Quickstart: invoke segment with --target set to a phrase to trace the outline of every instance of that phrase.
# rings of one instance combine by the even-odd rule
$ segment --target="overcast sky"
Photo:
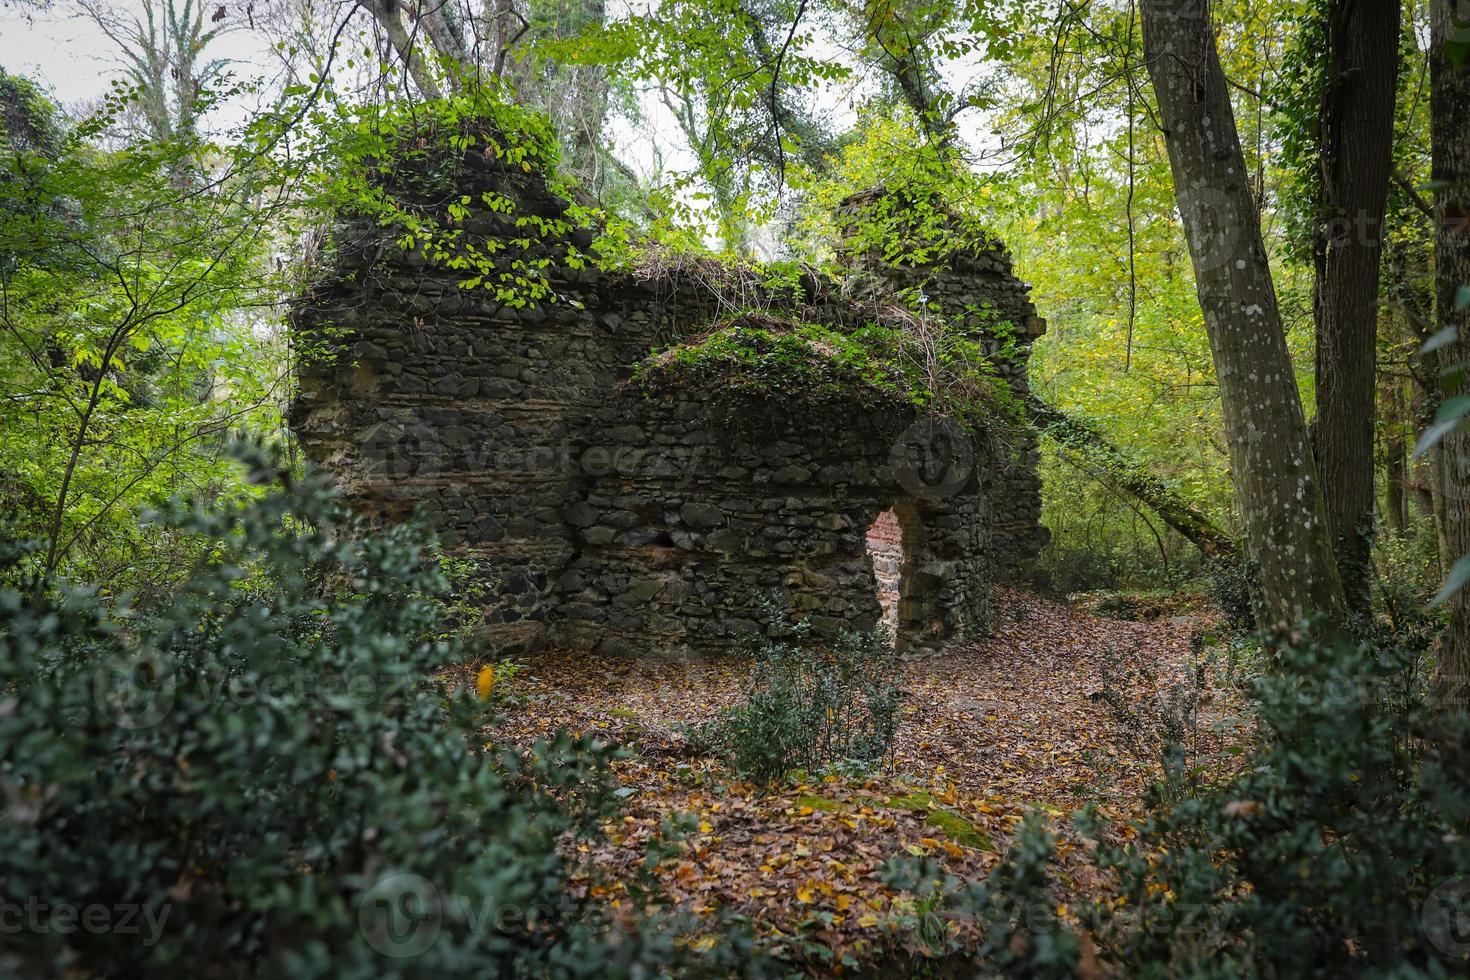
[[[111,80],[120,74],[115,46],[89,18],[69,12],[65,3],[54,4],[50,10],[34,11],[0,2],[0,68],[42,83],[62,105],[73,108],[104,96]],[[646,172],[653,168],[655,143],[666,168],[685,169],[695,163],[680,139],[664,106],[650,99],[644,109],[647,117],[637,129],[615,119],[609,133],[624,161]],[[243,30],[224,34],[209,46],[211,56],[231,59],[233,71],[239,79],[273,76],[279,67],[269,55],[267,42],[259,35]],[[114,0],[112,6],[121,11],[142,10],[142,0]],[[216,123],[237,121],[226,107]]]
[[[109,81],[118,73],[115,47],[89,18],[70,13],[65,3],[56,3],[49,10],[33,11],[12,5],[0,5],[0,68],[45,83],[57,100],[68,107],[105,95]],[[265,44],[261,37],[241,30],[224,35],[208,48],[212,55],[239,61],[236,71],[245,76],[261,75],[266,71]],[[119,11],[142,10],[140,0],[118,0],[113,4]]]

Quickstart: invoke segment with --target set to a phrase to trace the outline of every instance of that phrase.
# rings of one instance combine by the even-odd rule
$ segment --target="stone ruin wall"
[[[297,345],[322,348],[303,362],[290,422],[309,458],[335,472],[348,501],[375,520],[425,516],[455,553],[475,564],[489,641],[498,654],[552,646],[610,652],[725,650],[744,635],[775,630],[759,600],[770,594],[821,630],[872,628],[881,616],[867,529],[892,508],[904,542],[893,578],[900,645],[922,648],[985,629],[990,581],[1021,570],[1043,543],[1034,433],[1000,459],[981,446],[964,481],[936,497],[895,468],[893,449],[920,420],[911,407],[810,409],[781,403],[752,406],[753,433],[732,433],[696,392],[649,398],[626,384],[637,363],[669,344],[698,337],[726,309],[705,268],[672,269],[652,279],[556,266],[548,274],[562,301],[518,309],[456,284],[461,276],[398,250],[368,221],[346,221],[336,230],[332,271],[294,312]],[[853,293],[889,294],[908,276],[956,311],[982,302],[1021,328],[1020,356],[998,367],[1013,385],[1024,388],[1030,343],[1043,327],[999,247],[945,270],[887,270],[842,284],[808,281],[802,302],[784,301],[785,314],[835,326],[866,322]],[[456,191],[494,190],[517,201],[517,215],[557,216],[563,208],[537,175],[507,171],[473,151],[460,160]],[[467,218],[464,233],[481,239],[518,236],[503,216]]]

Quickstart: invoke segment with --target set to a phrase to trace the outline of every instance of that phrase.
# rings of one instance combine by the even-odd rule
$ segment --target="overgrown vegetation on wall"
[[[956,418],[966,425],[999,429],[1020,424],[1020,404],[995,370],[983,346],[956,330],[895,307],[888,322],[867,325],[848,332],[821,325],[782,320],[764,313],[737,316],[714,324],[704,336],[659,353],[639,365],[633,380],[648,394],[683,386],[750,400],[775,399],[818,405],[844,402],[857,405],[894,402],[925,412]]]

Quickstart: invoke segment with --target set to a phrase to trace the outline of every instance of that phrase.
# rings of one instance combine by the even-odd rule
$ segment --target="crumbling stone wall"
[[[649,277],[554,264],[545,271],[557,301],[524,308],[457,284],[462,275],[397,249],[375,222],[347,219],[336,229],[330,272],[293,313],[293,336],[305,350],[291,423],[308,457],[334,471],[348,499],[374,519],[401,520],[418,511],[478,570],[489,641],[506,652],[552,645],[606,651],[723,649],[746,633],[777,629],[761,605],[769,595],[825,630],[872,627],[882,616],[865,535],[879,514],[894,508],[904,525],[898,624],[901,646],[931,646],[985,628],[993,575],[1024,566],[1042,541],[1032,441],[1008,453],[908,404],[865,401],[816,407],[787,400],[748,405],[749,425],[736,429],[710,411],[718,391],[678,390],[651,395],[629,379],[651,352],[698,337],[730,307],[712,281],[724,273],[694,264]],[[856,270],[846,283],[808,278],[799,296],[763,296],[746,282],[742,303],[773,305],[804,321],[854,326],[867,322],[896,274],[919,278],[956,303],[980,299],[1014,325],[1019,342],[991,344],[1010,383],[1023,386],[1029,345],[1042,326],[998,246],[943,270]],[[456,161],[455,192],[475,196],[485,188],[516,202],[516,215],[558,216],[566,206],[541,180],[472,150]],[[471,214],[461,227],[472,241],[522,237],[505,215]],[[926,455],[940,442],[947,455],[935,465]]]
[[[1023,400],[1030,392],[1027,368],[1032,345],[1047,327],[1029,299],[1029,287],[1014,275],[1011,258],[1002,245],[947,256],[942,264],[894,265],[870,250],[854,248],[849,238],[838,246],[844,264],[852,270],[849,293],[859,299],[880,299],[908,290],[921,290],[926,299],[948,322],[978,339],[1016,396]],[[1050,539],[1049,531],[1040,523],[1041,509],[1038,433],[1029,426],[1011,431],[1009,451],[998,456],[994,484],[991,543],[998,580],[1024,578],[1029,565]],[[843,205],[845,225],[856,224],[884,190],[879,189],[851,196]]]
[[[627,392],[598,411],[593,430],[614,437],[610,452],[638,446],[618,472],[587,479],[584,494],[567,511],[573,551],[559,580],[557,641],[573,646],[606,649],[720,648],[751,632],[770,628],[757,600],[773,594],[822,631],[873,627],[882,617],[865,540],[868,528],[881,513],[896,504],[910,508],[926,532],[911,551],[910,601],[901,605],[898,635],[905,646],[937,645],[955,634],[983,627],[988,614],[988,498],[978,466],[955,492],[930,501],[913,497],[892,462],[892,447],[916,421],[916,413],[900,408],[791,413],[764,434],[732,433],[715,427],[699,394],[680,393],[652,400]]]

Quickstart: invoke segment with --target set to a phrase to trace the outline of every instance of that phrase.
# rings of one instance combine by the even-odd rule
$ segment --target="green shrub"
[[[1442,585],[1436,542],[1432,529],[1420,528],[1415,535],[1378,534],[1374,539],[1372,575],[1374,610],[1389,629],[1417,648],[1428,650],[1445,626],[1444,608],[1426,609],[1427,604]]]
[[[1120,847],[1106,843],[1110,835],[1099,833],[1098,860],[1119,877],[1127,904],[1094,910],[1094,932],[1134,976],[1453,976],[1470,967],[1470,943],[1462,930],[1470,904],[1470,727],[1465,718],[1435,717],[1425,713],[1417,652],[1397,645],[1324,646],[1294,633],[1272,638],[1278,668],[1255,679],[1260,745],[1235,780],[1160,809],[1143,825],[1137,841]]]
[[[1043,816],[1033,810],[1026,815],[1001,861],[983,881],[966,880],[950,874],[932,857],[914,858],[903,856],[890,860],[883,870],[885,883],[914,895],[914,910],[898,923],[914,940],[924,957],[945,960],[955,969],[935,975],[1043,978],[1069,978],[1078,975],[1080,939],[1061,925],[1053,867],[1056,839]],[[965,930],[952,930],[951,924],[977,923],[983,929],[979,948],[970,948],[963,938]]]
[[[1104,936],[1141,975],[1337,976],[1375,974],[1449,976],[1464,968],[1469,947],[1446,942],[1427,917],[1430,902],[1456,902],[1459,916],[1470,910],[1470,889],[1456,886],[1470,870],[1470,731],[1462,717],[1446,723],[1423,715],[1414,655],[1389,647],[1317,645],[1291,635],[1275,638],[1279,669],[1256,679],[1262,745],[1240,777],[1219,789],[1158,813],[1144,829],[1143,843],[1098,851],[1105,863],[1121,875],[1130,912],[1126,918],[1103,916]],[[1454,916],[1455,908],[1431,914]]]
[[[1223,613],[1230,628],[1240,631],[1254,630],[1257,625],[1257,612],[1260,602],[1259,583],[1259,564],[1253,559],[1240,554],[1210,559],[1207,568],[1208,592],[1212,603]]]
[[[104,606],[84,590],[46,599],[0,591],[0,927],[0,975],[20,977],[255,976],[334,977],[624,976],[681,962],[676,930],[648,922],[618,927],[566,897],[567,872],[557,844],[604,812],[605,752],[562,735],[526,756],[492,756],[482,748],[487,711],[476,690],[450,690],[430,678],[460,655],[442,636],[435,602],[446,584],[416,533],[404,527],[367,538],[337,507],[316,477],[227,513],[178,512],[178,522],[218,542],[218,560],[197,569],[182,589],[147,618]]]
[[[879,632],[840,634],[830,646],[820,647],[812,641],[810,625],[802,621],[791,626],[789,638],[754,640],[748,650],[755,660],[743,703],[726,711],[718,720],[690,732],[693,744],[721,755],[739,772],[767,782],[778,779],[793,769],[813,771],[827,765],[844,762],[873,763],[885,758],[891,747],[903,698],[899,661],[887,636]],[[780,610],[772,610],[771,622],[780,622]]]
[[[1124,556],[1105,543],[1089,548],[1073,548],[1058,537],[1053,537],[1037,558],[1036,573],[1048,593],[1063,599],[1074,594],[1103,590],[1114,590],[1123,586],[1129,565]]]
[[[978,975],[1177,977],[1465,977],[1470,963],[1470,717],[1433,715],[1426,710],[1419,654],[1410,646],[1367,643],[1327,646],[1290,632],[1270,638],[1276,669],[1253,680],[1258,730],[1252,752],[1233,778],[1179,792],[1157,792],[1152,815],[1125,829],[1085,812],[1075,818],[1091,845],[1092,860],[1104,873],[1078,882],[1088,900],[1069,922],[1056,915],[1052,840],[1041,826],[1022,827],[1002,863],[982,882],[955,879],[934,862],[895,861],[888,880],[914,894],[918,910],[907,923],[916,946],[928,955],[962,959]],[[978,954],[946,928],[951,920],[973,920],[985,930]],[[1158,731],[1180,742],[1183,729],[1166,722]],[[1117,892],[1095,898],[1098,880],[1113,882]]]

